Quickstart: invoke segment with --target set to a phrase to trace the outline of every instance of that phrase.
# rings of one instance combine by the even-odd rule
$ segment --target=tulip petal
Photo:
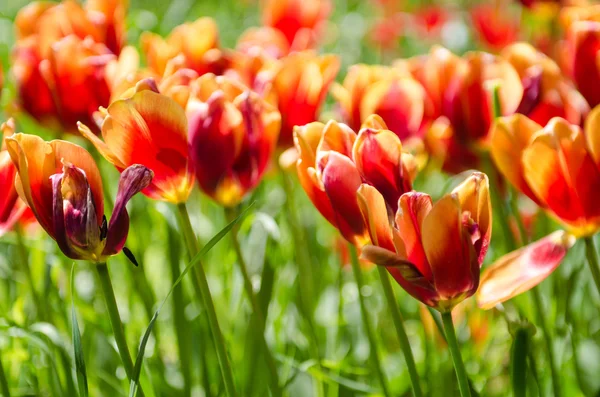
[[[536,286],[549,276],[559,265],[569,249],[575,242],[575,237],[563,231],[557,231],[535,242],[503,256],[483,272],[479,290],[477,294],[477,301],[480,308],[487,310]]]
[[[352,149],[356,139],[356,133],[345,124],[338,123],[331,119],[325,126],[320,144],[316,152],[321,153],[329,151],[335,151],[348,157],[352,158]],[[317,154],[317,163],[319,157]]]
[[[108,227],[106,244],[102,255],[115,255],[123,249],[128,234],[129,226],[129,217],[127,212],[126,205],[133,196],[149,186],[152,180],[154,174],[150,169],[142,165],[136,164],[125,169],[121,174],[114,209]]]
[[[64,220],[63,203],[61,188],[63,178],[63,174],[55,174],[50,177],[53,192],[52,207],[53,214],[52,217],[52,232],[48,232],[57,243],[61,251],[68,257],[72,259],[79,259],[79,257],[71,248],[67,241],[66,228]]]
[[[585,124],[584,128],[587,145],[589,152],[597,166],[600,167],[600,105],[598,105],[590,112],[585,120]]]
[[[471,236],[464,231],[462,215],[458,194],[454,193],[445,196],[433,206],[423,221],[422,229],[423,247],[433,275],[433,282],[438,293],[444,301],[451,305],[455,304],[454,300],[463,299],[471,295],[476,291],[479,281],[479,265],[475,250],[471,241]]]
[[[395,251],[390,222],[385,201],[380,192],[372,186],[363,183],[357,191],[358,199],[358,203],[363,216],[364,221],[368,228],[372,244],[376,246],[384,248],[390,251]]]

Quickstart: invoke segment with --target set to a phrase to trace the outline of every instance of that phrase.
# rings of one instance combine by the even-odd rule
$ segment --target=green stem
[[[451,312],[446,312],[442,314],[442,321],[444,325],[447,343],[450,351],[454,366],[459,386],[460,394],[463,397],[471,397],[469,382],[464,365],[457,340],[452,318]]]
[[[18,257],[22,268],[25,273],[27,281],[32,297],[37,314],[42,320],[46,320],[46,316],[47,312],[42,306],[41,301],[38,294],[36,289],[35,284],[29,263],[27,252],[23,239],[23,232],[21,227],[17,224],[15,228],[16,234]]]
[[[0,390],[2,391],[2,395],[5,397],[10,397],[10,392],[7,379],[2,362],[0,360]]]
[[[392,315],[392,319],[395,326],[402,351],[407,365],[412,387],[413,394],[415,397],[419,397],[423,396],[419,382],[419,376],[416,367],[410,344],[404,325],[403,317],[395,297],[387,271],[382,266],[377,266],[378,271],[388,305]]]
[[[211,333],[216,350],[219,364],[226,391],[229,396],[237,396],[233,374],[226,349],[225,341],[219,325],[214,304],[204,269],[202,264],[198,262],[198,265],[193,267],[193,272],[197,280],[200,291],[202,303],[206,310]],[[196,255],[199,251],[199,245],[193,230],[185,202],[177,205],[179,217],[180,228],[186,242],[188,250],[191,256]]]
[[[515,333],[511,351],[511,376],[513,392],[513,397],[526,397],[527,383],[527,360],[529,340],[529,331],[525,328],[518,328]]]
[[[584,239],[586,248],[587,261],[595,283],[598,292],[600,293],[600,268],[594,242],[593,237],[589,236]]]
[[[387,397],[391,396],[381,365],[376,342],[372,327],[369,320],[368,313],[362,292],[364,284],[363,276],[362,274],[356,249],[353,244],[349,244],[353,274],[357,283],[359,303],[362,317],[363,325],[369,341],[372,364],[375,368],[384,395]]]
[[[130,381],[132,379],[133,371],[133,363],[127,343],[114,292],[108,268],[106,263],[97,263],[95,266],[99,277],[100,283],[104,296],[107,308],[115,339],[124,369]],[[138,395],[142,396],[144,395],[140,384],[138,391]]]
[[[263,353],[269,373],[269,379],[271,392],[275,396],[281,396],[282,392],[279,385],[279,378],[276,365],[268,345],[265,337],[266,317],[262,309],[254,292],[251,280],[248,272],[247,265],[240,247],[238,238],[239,230],[239,223],[233,227],[232,234],[232,241],[238,260],[239,267],[243,278],[243,284],[251,304],[254,314],[257,318],[258,332],[263,349]],[[233,209],[226,209],[226,216],[229,222],[233,221],[237,215]]]

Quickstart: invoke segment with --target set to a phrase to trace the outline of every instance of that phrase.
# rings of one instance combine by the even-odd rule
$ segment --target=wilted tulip
[[[283,146],[291,146],[293,139],[293,130],[295,126],[302,126],[318,119],[317,114],[340,67],[339,59],[333,55],[318,56],[310,52],[301,52],[292,54],[284,58],[280,67],[273,81],[273,87],[278,99],[278,107],[282,117],[282,125],[279,143]]]
[[[189,131],[189,151],[199,185],[206,194],[224,206],[233,206],[240,202],[246,194],[259,184],[275,149],[281,124],[281,117],[278,110],[246,87],[231,79],[211,74],[206,74],[198,79],[193,86],[192,96],[187,107]]]
[[[106,116],[101,126],[102,139],[93,134],[85,124],[78,123],[79,131],[90,140],[101,154],[121,172],[133,164],[141,164],[154,171],[153,181],[141,192],[152,198],[177,203],[186,202],[192,189],[194,180],[192,163],[188,159],[187,130],[187,121],[184,109],[174,100],[159,93],[153,80],[143,80],[137,84],[132,97],[115,101],[106,110]]]
[[[377,114],[385,121],[389,129],[395,133],[403,140],[410,137],[421,135],[424,120],[426,103],[426,93],[421,84],[411,77],[409,73],[394,68],[360,64],[351,66],[342,85],[334,84],[333,95],[339,103],[345,120],[351,128],[356,129],[372,114]]]
[[[358,135],[346,125],[332,121],[326,124],[314,122],[295,129],[295,144],[299,154],[297,165],[298,176],[305,191],[319,212],[333,225],[338,228],[343,236],[352,243],[360,247],[368,242],[368,231],[356,199],[356,192],[362,183],[368,183],[374,186],[380,191],[390,208],[395,209],[398,204],[398,199],[403,193],[412,189],[412,182],[416,173],[416,167],[412,155],[402,152],[402,145],[397,135],[388,130],[380,116],[372,116],[364,124]]]
[[[169,61],[179,55],[183,56],[184,61],[180,67],[192,69],[200,75],[210,72],[220,74],[224,67],[223,55],[219,47],[218,28],[214,20],[208,17],[202,17],[193,22],[177,25],[165,40],[158,35],[150,32],[145,32],[141,38],[141,47],[146,59],[149,68],[159,76],[163,75]]]
[[[303,48],[308,48],[318,41],[318,35],[322,30],[326,19],[331,11],[331,2],[328,0],[264,0],[262,6],[262,16],[263,24],[277,29],[283,33],[287,40],[290,47],[298,46],[298,42],[309,43],[309,45],[303,44],[299,46]]]
[[[559,230],[531,244],[505,255],[484,270],[481,279],[480,288],[477,294],[478,305],[483,309],[489,309],[524,292],[536,286],[549,276],[559,265],[569,249],[575,242],[575,237],[564,231]]]
[[[494,125],[491,132],[491,154],[497,168],[509,182],[560,221],[568,228],[569,232],[579,237],[593,235],[600,229],[600,208],[596,203],[597,193],[600,186],[600,106],[594,109],[588,116],[585,123],[585,135],[579,126],[571,124],[561,118],[553,118],[544,128],[521,114],[499,119]]]
[[[38,221],[46,231],[57,243],[62,252],[69,258],[88,260],[98,263],[105,261],[107,257],[117,254],[123,249],[129,228],[129,220],[126,208],[127,202],[138,192],[148,186],[152,178],[152,171],[141,165],[134,165],[124,170],[119,181],[119,187],[112,216],[108,223],[104,215],[103,188],[99,171],[91,155],[84,149],[69,142],[57,140],[46,142],[36,136],[19,133],[7,138],[8,151],[18,173],[15,184],[20,197],[28,204]]]
[[[449,312],[457,304],[474,294],[479,285],[480,269],[488,248],[491,236],[492,216],[487,175],[477,172],[433,205],[430,195],[413,191],[403,194],[400,198],[394,221],[390,222],[390,211],[380,189],[368,184],[362,184],[358,192],[361,211],[369,230],[372,244],[363,247],[362,257],[381,266],[385,266],[390,273],[407,292],[420,301],[442,312]]]
[[[566,40],[562,43],[561,54],[563,66],[570,75],[578,89],[592,107],[600,104],[600,62],[600,10],[600,6],[592,6],[585,8],[567,8],[560,14],[567,33]]]
[[[567,80],[562,74],[558,65],[552,60],[529,44],[521,42],[508,46],[502,51],[501,56],[513,65],[521,78],[524,90],[521,102],[516,112],[523,114],[539,124],[544,125],[554,117],[561,117],[573,124],[582,125],[585,118],[590,109],[585,99]]]

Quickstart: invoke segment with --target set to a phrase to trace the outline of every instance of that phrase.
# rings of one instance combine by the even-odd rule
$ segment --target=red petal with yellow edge
[[[434,285],[442,300],[447,300],[452,305],[467,297],[471,296],[477,289],[479,282],[479,262],[470,235],[466,231],[463,225],[463,214],[460,207],[460,203],[457,193],[445,195],[433,206],[423,221],[422,227],[423,247],[432,271]]]
[[[419,270],[429,281],[433,281],[433,276],[423,245],[423,240],[422,229],[424,220],[431,210],[432,206],[432,201],[430,196],[424,193],[416,192],[410,192],[402,195],[399,201],[398,208],[395,218],[395,222],[404,245],[405,252],[408,260],[416,266]]]
[[[524,151],[522,158],[525,178],[532,190],[547,206],[558,217],[564,222],[574,227],[580,228],[593,218],[600,216],[600,209],[596,202],[597,193],[600,188],[600,173],[592,158],[587,151],[585,140],[580,128],[572,125],[560,118],[555,118],[541,131],[536,134],[528,148]]]
[[[193,165],[188,159],[187,128],[187,119],[184,111],[173,99],[146,89],[136,93],[130,98],[113,102],[107,109],[108,114],[102,125],[102,134],[105,144],[82,131],[105,157],[121,170],[132,164],[141,164],[151,169],[155,176],[150,186],[142,192],[150,197],[177,203],[186,201],[193,186]]]
[[[542,129],[540,125],[531,120],[527,117],[519,114],[512,115],[514,116],[498,118],[494,124],[490,132],[491,138],[491,155],[497,168],[508,181],[520,191],[539,204],[542,204],[530,188],[523,174],[523,166],[521,159],[524,151],[530,142],[533,135]]]
[[[386,249],[390,251],[395,250],[392,234],[390,219],[384,199],[380,192],[372,186],[363,183],[358,190],[358,203],[364,220],[370,235],[372,244]]]
[[[564,231],[557,231],[537,241],[504,256],[499,259],[482,273],[480,287],[477,293],[477,301],[480,308],[487,310],[536,286],[549,276],[558,266],[568,251],[575,242],[575,238]]]
[[[349,158],[336,152],[330,151],[321,159],[322,179],[324,189],[331,203],[335,216],[336,223],[343,236],[349,241],[354,243],[360,245],[360,241],[366,237],[368,232],[364,223],[360,209],[358,205],[357,192],[362,182],[359,173],[354,164]]]
[[[481,266],[488,249],[491,237],[492,229],[492,209],[489,194],[489,183],[487,175],[476,171],[472,176],[467,179],[453,190],[453,194],[458,198],[459,204],[462,212],[468,212],[470,217],[475,223],[478,230],[479,237],[474,243],[474,247],[478,258],[479,266]]]
[[[412,189],[410,176],[404,174],[404,168],[401,163],[402,159],[402,145],[396,134],[388,130],[375,130],[367,128],[361,130],[354,145],[353,152],[353,158],[357,168],[361,174],[364,180],[373,185],[383,196],[386,202],[391,208],[394,213],[397,209],[398,201],[402,194]]]
[[[589,113],[585,121],[584,130],[588,149],[596,165],[600,167],[600,105],[598,105]]]

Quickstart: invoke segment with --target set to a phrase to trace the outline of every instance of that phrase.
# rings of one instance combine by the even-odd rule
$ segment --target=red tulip
[[[368,184],[362,184],[358,192],[361,211],[369,230],[371,245],[364,246],[361,257],[386,268],[390,273],[407,292],[420,301],[443,312],[450,311],[457,304],[474,294],[479,285],[480,268],[487,251],[491,237],[492,215],[487,175],[476,172],[451,192],[434,204],[427,194],[412,191],[404,194],[400,197],[394,221],[380,189]]]
[[[108,223],[104,215],[103,188],[99,171],[91,155],[84,149],[72,143],[58,140],[47,142],[36,136],[18,133],[7,138],[8,151],[18,173],[15,184],[20,196],[29,206],[44,229],[57,243],[62,252],[69,258],[103,262],[107,257],[117,254],[123,249],[129,228],[129,220],[125,204],[138,192],[148,186],[152,178],[152,171],[140,165],[134,165],[124,170],[119,181],[119,187],[112,216]]]
[[[498,4],[494,5],[486,4],[482,4],[472,8],[470,12],[474,27],[480,40],[487,46],[494,49],[500,49],[518,40],[519,32],[519,21],[516,17],[512,17],[510,12],[505,5]]]
[[[101,126],[102,139],[93,134],[86,125],[79,123],[79,131],[92,142],[99,152],[121,172],[133,164],[141,164],[154,171],[154,180],[141,192],[152,198],[177,203],[186,202],[193,187],[193,167],[188,158],[187,131],[187,121],[184,109],[174,100],[159,93],[153,80],[143,80],[138,83],[131,97],[115,101],[106,110],[106,116]]]
[[[190,158],[194,166],[199,185],[206,194],[224,206],[232,206],[240,202],[246,194],[258,185],[261,180],[276,146],[281,123],[281,117],[277,109],[244,86],[226,77],[208,74],[199,78],[194,84],[192,98],[188,104],[187,110],[189,129],[189,146]]]
[[[21,199],[19,199],[18,194],[15,188],[15,178],[17,171],[11,160],[10,156],[7,150],[1,149],[0,154],[0,236],[11,230],[14,225],[23,215],[27,207]],[[9,122],[2,124],[1,129],[4,136],[14,133],[13,120],[9,120]]]

